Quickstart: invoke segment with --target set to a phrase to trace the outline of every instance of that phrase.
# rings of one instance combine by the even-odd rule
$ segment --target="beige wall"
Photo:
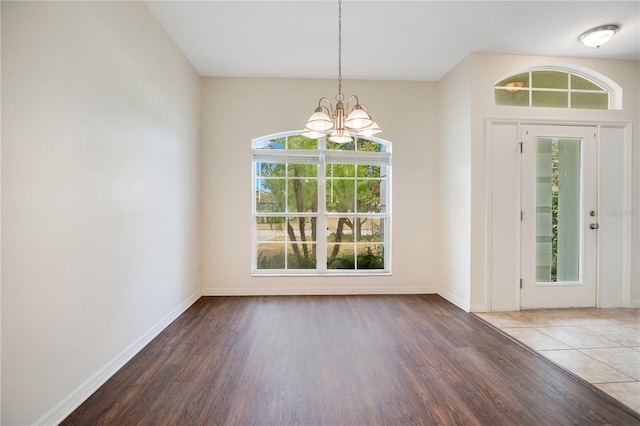
[[[472,66],[471,97],[472,101],[471,118],[471,136],[472,158],[471,164],[472,198],[471,206],[473,213],[471,227],[471,307],[482,311],[488,303],[488,289],[486,260],[488,237],[486,226],[487,198],[487,170],[485,166],[485,136],[487,118],[506,118],[530,120],[537,120],[550,123],[565,122],[610,123],[632,123],[634,131],[632,143],[633,196],[632,211],[626,213],[632,216],[631,287],[631,303],[640,307],[640,271],[638,267],[640,256],[640,218],[637,213],[640,206],[640,139],[638,129],[640,129],[640,107],[638,93],[640,82],[640,62],[630,61],[487,54],[474,53],[470,55]],[[494,105],[493,87],[496,82],[516,70],[547,64],[564,65],[592,70],[613,80],[623,88],[624,93],[622,110],[597,110],[542,108],[521,108]]]
[[[440,247],[438,293],[465,310],[470,310],[470,279],[471,255],[470,251],[471,233],[471,198],[472,192],[471,169],[472,154],[471,139],[471,59],[467,57],[453,68],[438,84],[439,93],[438,148],[438,213],[439,243]]]
[[[202,230],[203,294],[247,294],[372,293],[435,292],[438,249],[437,239],[436,158],[436,129],[435,84],[426,82],[360,81],[343,81],[345,95],[356,94],[372,113],[384,132],[379,136],[393,143],[392,276],[360,277],[251,277],[251,250],[252,215],[251,142],[253,138],[284,131],[301,129],[321,96],[334,97],[337,92],[336,80],[255,79],[251,78],[205,78],[203,95],[203,152],[201,165],[203,174],[203,225]]]
[[[392,275],[376,277],[251,277],[251,139],[302,127],[321,96],[334,97],[336,80],[200,78],[141,2],[1,2],[2,33],[2,271],[1,328],[2,424],[56,423],[200,294],[438,293],[465,309],[480,309],[487,304],[487,266],[485,123],[487,117],[631,122],[640,129],[638,62],[470,54],[440,82],[344,81],[345,94],[358,94],[385,131],[381,136],[393,143]],[[579,111],[550,109],[511,109],[493,106],[493,83],[518,68],[558,62],[588,67],[612,78],[626,90],[623,111]],[[633,215],[632,302],[640,305],[640,217]],[[633,211],[640,211],[640,145],[637,129],[633,138]]]
[[[200,78],[141,2],[2,2],[2,424],[56,424],[200,294],[197,277],[198,241],[198,138]]]
[[[632,210],[624,213],[631,216],[632,236],[630,287],[630,304],[640,307],[640,214],[640,138],[637,130],[640,126],[639,84],[640,66],[638,61],[597,60],[472,53],[449,72],[438,84],[439,98],[438,108],[440,116],[438,141],[439,169],[439,218],[441,251],[438,292],[460,307],[474,311],[482,311],[489,308],[488,249],[490,242],[487,226],[488,204],[486,150],[487,118],[535,120],[551,123],[564,122],[617,123],[633,123],[632,158]],[[624,91],[622,110],[579,110],[548,108],[519,108],[494,105],[493,87],[495,83],[516,70],[542,65],[565,65],[593,70],[615,81]]]

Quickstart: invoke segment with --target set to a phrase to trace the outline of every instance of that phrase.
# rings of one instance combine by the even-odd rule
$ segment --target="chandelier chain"
[[[335,99],[339,102],[343,101],[344,97],[342,94],[341,76],[342,70],[341,62],[342,48],[342,0],[339,0],[338,3],[338,93]]]
[[[365,105],[361,104],[357,96],[352,94],[345,103],[345,97],[342,92],[342,0],[338,0],[338,92],[335,97],[336,103],[334,108],[331,100],[325,97],[321,97],[315,110],[307,122],[303,136],[314,139],[318,139],[328,136],[329,141],[342,144],[354,141],[353,134],[360,137],[370,137],[382,132],[379,126],[374,122]],[[353,99],[355,105],[349,106]]]

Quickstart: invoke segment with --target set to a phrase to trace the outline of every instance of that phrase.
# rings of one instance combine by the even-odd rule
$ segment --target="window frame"
[[[317,149],[266,149],[259,147],[267,141],[294,136],[302,136],[303,131],[287,131],[252,139],[252,267],[251,265],[252,276],[372,276],[391,275],[391,243],[392,189],[392,145],[390,141],[374,137],[360,138],[354,135],[354,150],[327,149],[327,138],[317,139]],[[283,217],[287,218],[300,217],[316,217],[316,269],[286,269],[286,260],[284,269],[258,269],[258,246],[261,242],[258,237],[257,217]],[[317,212],[297,212],[293,211],[277,212],[257,212],[257,182],[260,177],[257,167],[258,163],[271,161],[286,164],[317,164],[317,197],[318,201]],[[328,248],[332,246],[327,242],[328,230],[328,219],[337,217],[368,218],[378,218],[384,221],[384,230],[381,245],[383,249],[384,268],[364,268],[358,269],[356,261],[353,269],[331,269],[327,267]],[[328,179],[326,173],[328,164],[380,165],[386,167],[384,199],[380,201],[385,205],[384,212],[329,212],[326,205],[326,192]],[[385,146],[384,152],[366,151],[357,151],[357,143],[359,139],[375,142]],[[286,259],[287,243],[283,242]],[[354,181],[358,179],[356,174]],[[353,247],[357,247],[356,241]],[[355,252],[353,257],[357,259]]]
[[[609,110],[618,110],[622,109],[622,88],[612,80],[592,70],[580,67],[548,65],[516,70],[501,78],[493,85],[494,93],[494,105],[508,107],[550,108],[572,109]],[[567,78],[567,88],[560,88],[540,87],[534,86],[533,73],[540,72],[553,72],[565,74]],[[608,98],[608,103],[607,108],[590,108],[574,107],[572,104],[572,93],[589,94],[606,94]],[[567,93],[567,106],[543,106],[533,105],[533,92],[544,92]],[[527,105],[517,105],[501,104],[497,103],[496,90],[515,91],[526,91],[528,95],[528,101]],[[510,87],[498,84],[516,75],[528,73],[529,84],[528,87]],[[600,88],[600,90],[584,89],[575,89],[571,87],[572,75],[585,80]]]

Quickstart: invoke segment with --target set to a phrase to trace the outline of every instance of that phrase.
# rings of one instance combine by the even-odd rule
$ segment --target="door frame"
[[[522,213],[521,222],[521,277],[523,281],[520,293],[520,307],[533,308],[572,307],[595,307],[597,303],[598,229],[587,230],[587,223],[597,223],[600,215],[598,192],[599,173],[598,161],[599,145],[598,128],[593,126],[572,126],[522,125],[520,137],[522,141],[521,168],[522,195],[520,203]],[[554,284],[538,282],[536,269],[537,247],[536,239],[537,231],[536,197],[537,187],[538,160],[536,147],[541,138],[549,140],[554,138],[580,140],[579,161],[579,235],[578,260],[579,264],[578,275],[574,281],[566,282],[559,281]],[[592,218],[587,215],[587,211],[594,211],[597,215]]]
[[[628,122],[584,121],[568,120],[539,120],[511,118],[485,118],[485,225],[486,229],[485,250],[485,265],[486,277],[485,305],[487,311],[507,311],[520,310],[520,294],[521,260],[509,272],[507,281],[504,273],[499,274],[494,271],[494,243],[503,244],[495,230],[501,226],[494,226],[493,219],[494,203],[493,185],[498,176],[494,176],[494,127],[499,126],[513,126],[518,140],[513,143],[519,145],[523,125],[593,127],[597,128],[598,160],[597,168],[600,168],[600,152],[601,130],[605,128],[623,129],[623,200],[622,211],[632,211],[632,124]],[[622,292],[621,296],[622,306],[631,307],[631,215],[623,215],[622,257]],[[521,177],[522,171],[522,157],[518,155],[517,172],[513,177],[518,180],[515,184],[514,204],[510,206],[500,205],[500,209],[507,209],[509,215],[518,215],[518,226],[513,229],[512,239],[509,243],[516,252],[517,259],[521,259],[522,231],[519,218],[521,209],[522,185]],[[601,307],[600,264],[600,240],[597,244],[596,287],[596,307]],[[501,294],[501,303],[494,302],[494,294]],[[598,179],[597,190],[600,194],[600,179]],[[599,212],[601,208],[598,198],[597,206]]]

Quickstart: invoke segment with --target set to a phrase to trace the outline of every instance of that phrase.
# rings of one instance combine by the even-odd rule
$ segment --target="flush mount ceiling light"
[[[599,48],[603,44],[610,40],[613,36],[619,29],[619,25],[604,25],[589,30],[580,35],[579,39],[585,46],[590,47],[594,47]]]
[[[345,109],[341,80],[341,57],[342,51],[341,47],[342,19],[342,0],[338,0],[338,93],[335,98],[336,102],[335,109],[329,99],[325,97],[320,98],[318,105],[306,124],[303,135],[310,138],[318,139],[329,135],[329,140],[338,143],[347,143],[353,141],[351,132],[359,136],[368,137],[378,134],[382,132],[378,125],[372,119],[365,105],[361,104],[357,96],[353,95],[348,98]],[[355,102],[350,113],[346,114],[352,101]]]

